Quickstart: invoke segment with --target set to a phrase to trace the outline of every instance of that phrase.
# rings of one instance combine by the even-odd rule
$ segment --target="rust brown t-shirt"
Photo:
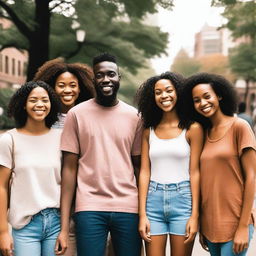
[[[243,149],[248,148],[256,149],[255,137],[252,130],[247,122],[239,118],[234,118],[234,120],[230,127],[223,137],[216,140],[211,140],[207,135],[200,161],[201,179],[201,194],[202,198],[201,205],[201,231],[206,238],[212,242],[226,242],[232,240],[238,225],[243,202],[244,182],[243,174],[239,160],[242,154]]]

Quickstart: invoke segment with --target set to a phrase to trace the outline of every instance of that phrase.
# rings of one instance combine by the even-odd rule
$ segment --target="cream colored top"
[[[15,129],[9,131],[4,133],[0,138],[0,165],[13,169],[13,181],[11,187],[11,192],[9,213],[8,215],[9,221],[13,228],[20,229],[30,222],[32,216],[42,210],[48,208],[59,208],[60,202],[61,162],[60,141],[61,129],[51,129],[47,134],[36,136],[27,135],[20,133]]]

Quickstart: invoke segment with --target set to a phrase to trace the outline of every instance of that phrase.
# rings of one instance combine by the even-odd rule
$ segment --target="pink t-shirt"
[[[96,103],[95,99],[91,99],[72,108],[68,113],[66,118],[61,141],[61,150],[74,153],[79,155],[79,162],[77,180],[76,205],[75,212],[84,211],[108,211],[138,213],[138,198],[136,182],[131,157],[133,155],[140,155],[141,145],[141,137],[142,127],[140,119],[135,108],[121,101],[116,105],[112,107],[104,107]]]

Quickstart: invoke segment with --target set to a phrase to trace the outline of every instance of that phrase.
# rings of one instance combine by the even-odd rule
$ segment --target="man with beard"
[[[75,218],[78,256],[104,256],[108,233],[111,234],[115,255],[120,256],[139,256],[141,249],[141,241],[138,231],[138,199],[136,182],[134,171],[139,167],[141,136],[142,126],[136,109],[117,98],[117,94],[120,84],[120,76],[115,57],[105,53],[93,58],[94,84],[97,97],[82,103],[72,108],[67,115],[62,135],[61,146],[64,157],[62,176],[61,211],[61,231],[57,240],[56,249],[60,246],[59,254],[63,253],[68,244],[68,235],[70,208],[76,187],[76,199]]]

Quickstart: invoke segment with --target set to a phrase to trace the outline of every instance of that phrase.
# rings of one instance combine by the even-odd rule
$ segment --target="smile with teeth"
[[[167,106],[171,105],[171,101],[169,100],[167,101],[162,101],[161,104],[165,106]]]
[[[42,114],[46,111],[42,109],[39,110],[34,110],[34,112],[36,112],[38,114]]]
[[[69,101],[72,100],[73,96],[71,95],[67,95],[63,96],[63,98],[65,101]]]
[[[105,92],[109,92],[113,89],[112,88],[111,86],[106,86],[102,87],[102,90]]]
[[[206,113],[210,112],[211,108],[211,106],[208,106],[201,109],[201,111],[205,113]]]

